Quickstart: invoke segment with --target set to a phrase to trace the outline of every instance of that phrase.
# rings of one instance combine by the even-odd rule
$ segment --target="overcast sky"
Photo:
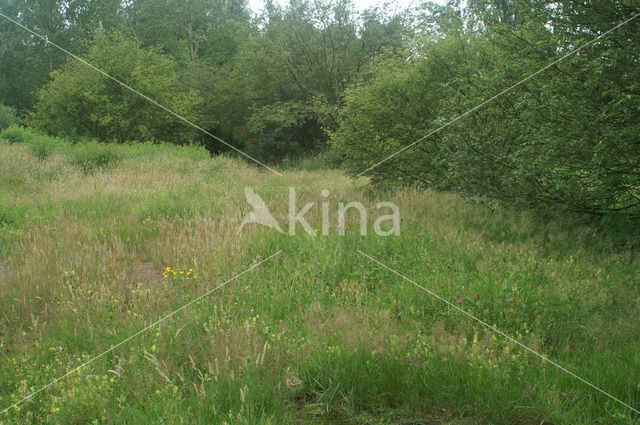
[[[376,0],[352,0],[355,5],[357,9],[362,10],[374,6],[378,5],[382,3],[382,1]],[[393,4],[397,1],[398,11],[409,6],[416,6],[424,0],[386,0]],[[256,12],[262,9],[264,5],[264,0],[249,0],[249,5],[252,10]],[[430,0],[435,3],[442,4],[446,3],[446,0]],[[288,4],[288,0],[276,0],[282,5]]]

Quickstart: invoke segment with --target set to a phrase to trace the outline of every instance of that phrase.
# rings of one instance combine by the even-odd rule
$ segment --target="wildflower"
[[[462,304],[463,300],[461,299],[460,298],[457,302],[458,304]]]
[[[317,276],[314,276],[313,279],[315,282],[317,280]]]

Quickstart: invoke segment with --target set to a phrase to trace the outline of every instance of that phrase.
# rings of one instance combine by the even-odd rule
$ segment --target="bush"
[[[16,208],[12,206],[7,202],[0,198],[0,228],[11,225],[17,222],[19,219],[20,214]]]
[[[7,128],[0,133],[0,139],[3,139],[11,143],[22,143],[29,142],[35,139],[39,135],[32,130],[14,125]]]
[[[31,151],[37,158],[41,160],[45,159],[49,157],[55,152],[59,150],[62,142],[58,139],[52,138],[47,136],[43,136],[39,135],[27,143],[28,146]]]
[[[136,140],[166,141],[178,144],[187,144],[193,140],[197,131],[179,119],[74,59],[70,59],[63,67],[51,74],[51,81],[38,91],[36,107],[28,119],[29,124],[54,136],[85,137],[105,142]],[[175,61],[153,50],[140,48],[135,40],[116,34],[109,36],[101,34],[94,38],[85,59],[105,72],[135,88],[160,104],[191,121],[198,121],[196,110],[202,99],[194,91],[182,92],[179,87]]]
[[[0,130],[3,130],[11,126],[16,125],[20,122],[18,118],[15,110],[11,107],[0,104]]]
[[[54,153],[58,153],[66,157],[71,164],[82,167],[86,171],[115,164],[124,158],[171,156],[179,157],[189,161],[196,161],[209,159],[210,155],[204,147],[198,145],[180,146],[169,143],[135,142],[133,141],[120,144],[110,143],[102,143],[86,139],[72,140],[47,136],[29,128],[11,126],[0,133],[0,140],[4,139],[10,143],[21,143],[25,145],[40,159],[45,159]]]
[[[6,206],[1,203],[0,204],[0,228],[10,224],[13,220],[9,210]]]

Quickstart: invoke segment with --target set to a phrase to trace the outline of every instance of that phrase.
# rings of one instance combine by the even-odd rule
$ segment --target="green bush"
[[[32,140],[27,143],[28,147],[37,158],[41,160],[45,159],[51,156],[54,152],[58,151],[61,143],[61,141],[57,139],[45,136],[38,136]]]
[[[35,139],[39,135],[32,130],[22,127],[16,125],[12,125],[0,133],[0,139],[3,139],[11,143],[22,143],[29,142]]]
[[[13,224],[17,219],[17,214],[14,208],[13,208],[6,202],[0,199],[0,228]]]
[[[195,161],[208,159],[211,157],[209,151],[203,146],[195,144],[185,145],[180,146],[172,143],[162,143],[144,142],[131,141],[117,145],[112,145],[126,158],[139,157],[174,156]]]
[[[21,143],[27,146],[37,158],[44,159],[55,153],[59,153],[66,157],[71,164],[82,167],[86,172],[99,168],[115,164],[124,158],[174,156],[193,161],[205,160],[211,157],[204,147],[197,145],[180,146],[170,143],[137,142],[133,141],[120,144],[104,143],[83,139],[73,141],[71,140],[44,135],[30,128],[11,126],[0,133],[0,140],[5,140],[11,143]]]
[[[65,65],[52,73],[50,82],[37,92],[37,102],[28,120],[31,125],[55,136],[85,137],[105,142],[135,140],[147,140],[164,141],[180,144],[187,144],[193,140],[198,132],[179,119],[74,59],[70,59]],[[202,99],[193,91],[185,92],[180,89],[175,62],[170,58],[152,49],[140,48],[136,40],[117,34],[107,35],[99,34],[92,40],[85,59],[115,78],[128,84],[189,121],[198,121],[196,110]]]
[[[20,122],[18,118],[15,110],[11,107],[0,104],[0,130],[3,130],[11,126],[16,125]]]

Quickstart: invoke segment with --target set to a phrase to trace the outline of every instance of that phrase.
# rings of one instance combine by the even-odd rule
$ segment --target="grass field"
[[[274,253],[283,252],[18,405],[0,414],[0,423],[111,424],[297,424],[640,424],[640,416],[571,376],[523,350],[357,252],[362,251],[553,360],[635,408],[640,410],[640,262],[635,251],[614,246],[594,228],[466,202],[455,195],[418,191],[376,192],[363,179],[352,181],[337,170],[283,171],[284,178],[229,158],[211,158],[202,148],[161,145],[123,145],[73,144],[43,140],[0,142],[0,405],[2,410]],[[401,236],[360,236],[355,215],[349,217],[346,235],[310,236],[300,230],[294,237],[254,224],[235,234],[248,209],[243,188],[251,187],[266,201],[277,219],[284,224],[288,206],[288,187],[296,187],[299,204],[323,201],[321,190],[329,189],[332,208],[340,201],[359,201],[375,210],[376,201],[395,201],[402,215]],[[306,214],[309,223],[320,223],[319,207]]]

